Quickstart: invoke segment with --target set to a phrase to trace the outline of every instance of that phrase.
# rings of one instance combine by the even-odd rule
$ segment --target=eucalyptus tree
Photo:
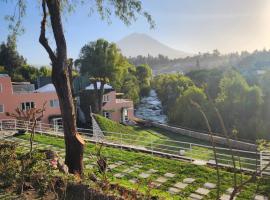
[[[51,61],[52,69],[52,81],[55,87],[58,96],[62,115],[65,137],[66,153],[65,162],[69,168],[69,172],[81,174],[83,170],[83,165],[82,163],[84,142],[77,132],[75,108],[72,96],[71,75],[72,59],[67,58],[67,44],[65,36],[64,27],[62,22],[63,14],[67,11],[77,12],[78,4],[84,4],[84,7],[89,6],[89,11],[97,11],[100,15],[102,19],[109,20],[112,15],[119,17],[127,26],[137,19],[138,14],[144,16],[152,27],[155,26],[151,16],[142,8],[142,4],[140,0],[84,0],[80,1],[76,0],[36,0],[35,2],[41,5],[42,12],[39,41],[46,51]],[[6,18],[10,21],[9,27],[14,34],[20,33],[22,18],[27,13],[27,4],[31,1],[24,0],[17,0],[14,9],[18,14],[10,13],[12,14]],[[46,31],[49,26],[52,30],[54,43],[55,43],[56,49],[53,48],[46,35]],[[5,0],[1,0],[2,3],[12,3],[12,1]]]

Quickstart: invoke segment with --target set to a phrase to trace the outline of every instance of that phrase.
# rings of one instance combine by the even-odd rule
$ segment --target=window
[[[2,104],[0,104],[0,113],[4,113],[4,105]]]
[[[0,94],[2,92],[3,88],[2,84],[0,84]]]
[[[52,100],[50,100],[50,107],[54,108],[58,108],[59,106],[59,101],[56,99]]]
[[[109,95],[103,95],[103,102],[109,102]]]
[[[24,111],[34,108],[35,108],[35,103],[33,102],[25,102],[21,103],[21,109]]]
[[[103,116],[109,119],[110,119],[110,113],[105,111],[103,112]]]

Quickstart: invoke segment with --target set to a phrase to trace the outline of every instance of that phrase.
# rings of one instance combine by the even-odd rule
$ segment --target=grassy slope
[[[96,119],[101,128],[105,133],[109,140],[120,141],[121,137],[123,143],[133,145],[141,145],[149,148],[151,147],[155,150],[159,150],[159,152],[161,148],[163,152],[172,153],[178,153],[180,148],[185,148],[189,149],[190,145],[185,143],[191,143],[206,145],[210,146],[212,145],[208,142],[174,133],[157,128],[153,127],[126,126],[113,121],[99,115],[96,115]],[[214,160],[213,151],[203,147],[193,146],[191,150],[186,151],[186,155],[195,159],[210,160]],[[233,164],[229,161],[225,161],[231,159],[230,152],[221,150],[217,151],[222,154],[226,154],[229,156],[218,155],[220,163],[227,164]],[[254,161],[246,160],[244,161],[255,165]],[[249,165],[244,165],[244,163],[242,167],[256,167]],[[252,155],[244,154],[239,156],[245,156],[249,157]],[[180,141],[184,143],[179,143],[175,141]],[[122,133],[122,137],[120,134],[114,134],[117,133]],[[116,133],[108,133],[110,132],[114,132]],[[254,156],[250,158],[255,158]]]
[[[122,137],[124,143],[128,144],[141,145],[146,146],[150,145],[151,142],[155,142],[160,140],[161,139],[166,139],[166,137],[153,131],[150,131],[146,129],[136,126],[129,126],[123,125],[108,119],[99,115],[96,115],[96,119],[100,127],[104,132],[105,130],[105,135],[109,137],[112,140],[118,140]],[[114,134],[116,133],[122,133],[120,134]],[[114,132],[115,133],[110,133],[110,132]]]
[[[144,172],[150,169],[158,169],[159,173],[153,176],[147,181],[153,180],[167,172],[176,173],[175,177],[170,179],[159,189],[153,189],[151,193],[167,199],[186,199],[190,193],[194,192],[197,188],[202,186],[206,182],[216,182],[216,171],[211,168],[203,166],[198,166],[188,163],[170,159],[162,158],[141,153],[126,151],[122,151],[119,149],[107,147],[103,147],[102,154],[108,158],[109,162],[113,162],[121,160],[125,161],[125,165],[114,169],[110,172],[108,174],[112,182],[116,182],[126,187],[135,189],[139,187],[140,192],[146,192],[148,187],[146,180],[139,185],[130,183],[128,180],[132,178],[136,178],[140,172]],[[173,196],[166,192],[171,185],[188,177],[196,178],[196,182],[185,189],[178,195]],[[64,143],[63,139],[42,135],[36,135],[34,140],[46,144],[51,144],[59,147],[64,148]],[[125,169],[129,166],[133,166],[136,164],[144,165],[140,171],[131,174],[120,179],[115,179],[112,175]],[[225,171],[221,169],[221,189],[222,193],[228,188],[233,186],[233,174]],[[256,184],[249,184],[236,199],[243,200],[251,199],[256,190]],[[264,195],[270,194],[270,180],[264,180],[260,181],[257,193],[266,194]],[[95,147],[93,144],[87,143],[85,150],[85,157],[89,157],[89,154],[94,152]],[[215,190],[211,190],[211,193],[204,199],[215,199]],[[27,135],[23,136],[19,138],[28,139]],[[248,178],[246,175],[244,179]]]

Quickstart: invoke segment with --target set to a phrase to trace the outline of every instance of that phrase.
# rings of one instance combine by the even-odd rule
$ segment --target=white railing
[[[152,137],[147,138],[130,133],[120,133],[104,131],[100,134],[93,135],[92,129],[88,129],[78,128],[77,131],[88,141],[98,143],[102,143],[123,149],[126,148],[143,151],[148,153],[168,156],[191,161],[200,160],[212,165],[215,164],[212,146],[167,139],[159,139],[153,140]],[[249,171],[255,171],[263,168],[268,160],[269,158],[270,152],[265,152],[247,151],[236,149],[230,149],[222,147],[216,147],[218,160],[218,165],[226,167],[233,167],[232,156],[233,155],[238,169]],[[31,127],[31,123],[26,121],[14,120],[4,120],[0,121],[0,130],[8,130],[12,131],[17,130],[21,130],[30,131]],[[41,134],[48,134],[56,136],[63,136],[63,127],[56,125],[38,122],[35,131]],[[263,173],[270,175],[270,169]]]

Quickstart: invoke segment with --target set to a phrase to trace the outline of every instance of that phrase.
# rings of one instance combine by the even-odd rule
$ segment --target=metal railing
[[[147,153],[168,156],[193,162],[196,161],[204,162],[208,164],[215,164],[213,150],[213,146],[204,145],[200,144],[167,139],[160,137],[148,137],[130,133],[121,133],[105,131],[102,131],[102,134],[93,134],[92,129],[77,128],[77,131],[88,141],[97,143],[101,143],[123,149],[125,148],[142,151]],[[225,167],[233,167],[232,155],[233,155],[238,169],[246,171],[256,171],[263,168],[266,164],[266,162],[270,162],[270,152],[247,151],[236,149],[230,149],[222,147],[216,147],[218,165]],[[0,130],[5,130],[9,131],[20,130],[30,131],[31,127],[31,122],[9,119],[0,121]],[[48,124],[38,122],[35,131],[41,134],[47,134],[57,136],[63,136],[63,127],[58,125]],[[270,169],[266,169],[263,173],[270,175]],[[93,132],[97,133],[97,129]]]

